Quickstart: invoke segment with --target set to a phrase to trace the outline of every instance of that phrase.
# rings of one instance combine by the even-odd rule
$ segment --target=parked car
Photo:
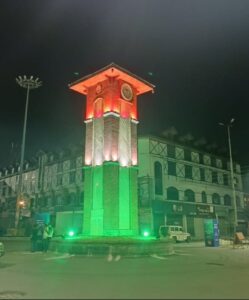
[[[0,257],[4,255],[5,253],[4,245],[1,241],[0,243]]]
[[[159,235],[160,239],[168,239],[177,242],[183,241],[190,242],[191,238],[191,237],[190,233],[184,232],[182,226],[168,225],[167,226],[163,225],[159,227]]]

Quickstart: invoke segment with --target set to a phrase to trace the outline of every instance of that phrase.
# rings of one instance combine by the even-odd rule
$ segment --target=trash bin
[[[214,219],[205,219],[204,222],[204,228],[205,242],[205,246],[210,247],[218,247],[219,245],[219,235],[218,220]]]

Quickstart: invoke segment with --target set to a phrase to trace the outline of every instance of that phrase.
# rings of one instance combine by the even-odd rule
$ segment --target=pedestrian
[[[47,252],[49,248],[50,241],[53,235],[53,228],[51,224],[45,224],[44,230],[43,233],[43,252]]]
[[[31,252],[35,252],[37,249],[38,233],[38,227],[37,223],[35,223],[32,228],[31,235]]]

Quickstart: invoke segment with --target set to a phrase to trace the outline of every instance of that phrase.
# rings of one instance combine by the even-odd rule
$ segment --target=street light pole
[[[234,230],[233,234],[234,234],[233,238],[235,238],[236,231],[238,223],[237,218],[237,208],[236,197],[234,181],[233,161],[232,155],[231,142],[230,132],[230,128],[235,120],[236,119],[232,118],[229,123],[225,125],[224,123],[219,123],[219,125],[228,127],[227,128],[228,140],[229,149],[230,167],[231,182],[233,195],[234,216]]]
[[[19,221],[20,215],[20,210],[24,207],[25,203],[23,199],[23,171],[24,155],[25,151],[26,131],[27,119],[29,100],[29,94],[31,89],[35,89],[41,86],[42,82],[38,78],[34,79],[32,75],[28,79],[25,74],[23,77],[19,76],[16,79],[16,83],[23,88],[27,89],[26,98],[25,110],[24,119],[23,132],[22,136],[21,153],[20,167],[19,176],[19,180],[17,194],[16,212],[15,217],[15,228],[18,228]]]

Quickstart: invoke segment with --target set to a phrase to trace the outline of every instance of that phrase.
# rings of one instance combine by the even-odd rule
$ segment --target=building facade
[[[220,235],[225,237],[232,235],[234,212],[229,160],[160,138],[152,136],[138,138],[138,195],[139,229],[141,234],[143,230],[150,231],[152,235],[157,235],[159,226],[165,224],[172,225],[176,224],[181,225],[196,238],[201,240],[204,236],[203,222],[206,218],[218,219]],[[30,231],[30,224],[35,214],[43,212],[51,213],[51,220],[54,225],[57,212],[83,211],[84,189],[83,147],[79,146],[69,151],[64,150],[59,153],[51,153],[39,152],[33,164],[26,164],[23,177],[23,188],[26,201],[25,206],[22,210],[20,224],[24,229],[27,236]],[[19,175],[18,168],[10,167],[0,172],[0,235],[8,233],[9,229],[14,227],[14,223]],[[238,230],[247,234],[247,221],[245,217],[245,205],[240,168],[239,164],[234,164],[236,200],[238,215]]]
[[[32,222],[36,213],[49,213],[51,217],[51,222],[55,224],[56,213],[66,211],[75,211],[82,210],[84,194],[82,151],[82,147],[75,147],[69,151],[61,151],[58,153],[47,153],[40,151],[35,158],[35,162],[32,166],[27,163],[24,170],[23,177],[23,189],[25,201],[25,206],[21,209],[20,218],[20,226],[23,228],[24,234],[29,235]],[[18,173],[20,169],[12,167],[0,172],[0,234],[6,234],[10,228],[14,227],[16,203],[17,199],[17,190],[19,177]]]
[[[149,136],[140,138],[138,147],[139,151],[139,183],[140,226],[141,230],[151,230],[156,236],[160,225],[180,225],[194,237],[202,239],[204,236],[204,219],[209,218],[218,219],[219,223],[220,236],[229,236],[233,233],[234,216],[233,193],[231,182],[231,176],[229,160],[196,150],[185,146],[179,145],[157,137]],[[247,226],[243,216],[243,207],[244,209],[241,173],[239,164],[234,164],[236,199],[238,214],[238,230],[245,232]]]

